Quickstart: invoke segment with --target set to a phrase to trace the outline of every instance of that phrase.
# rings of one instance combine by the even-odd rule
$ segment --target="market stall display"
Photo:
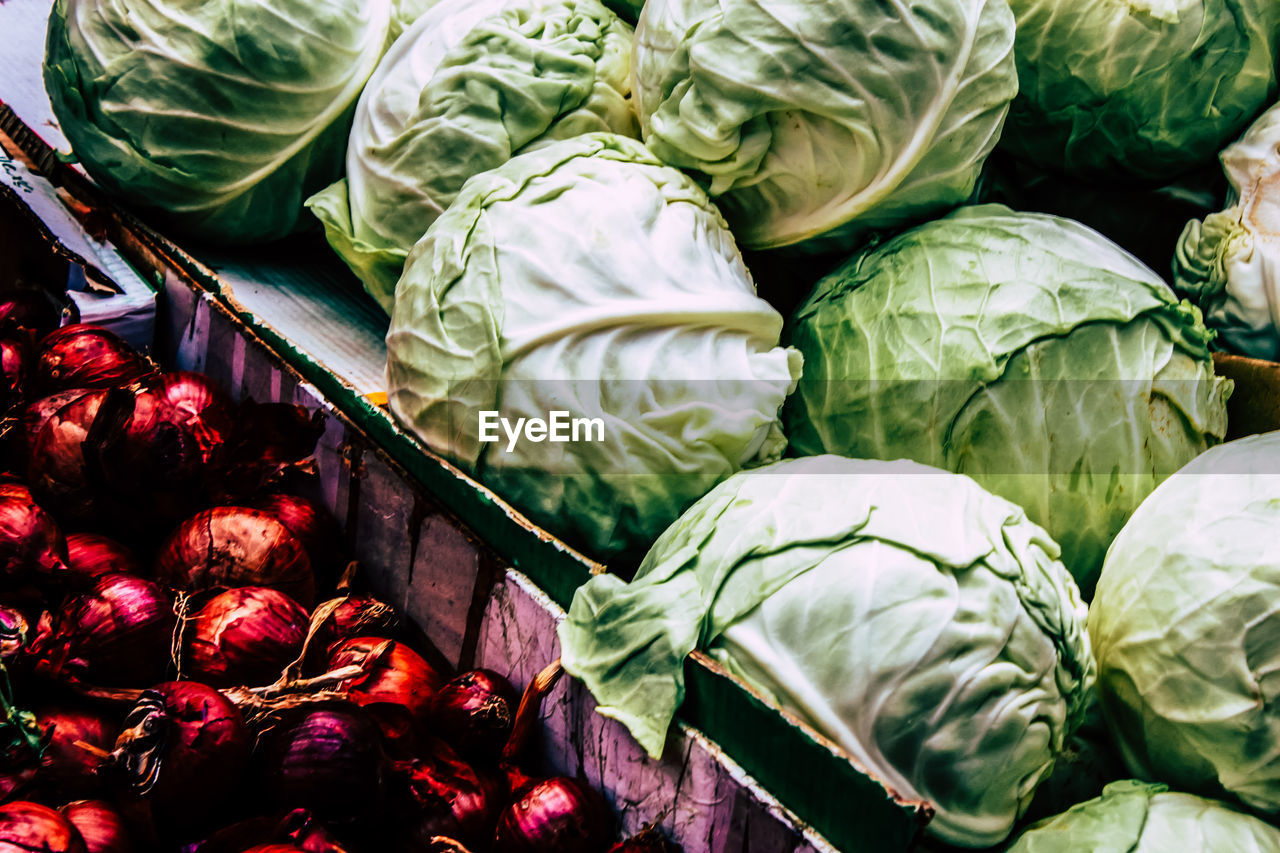
[[[202,850],[602,851],[646,809],[691,851],[738,849],[722,821],[690,831],[700,813],[726,815],[721,800],[683,795],[694,723],[817,831],[742,830],[741,850],[1270,849],[1270,582],[1280,367],[1217,351],[1267,355],[1270,119],[1280,17],[1269,3],[925,0],[906,5],[788,0],[463,0],[282,11],[274,34],[236,35],[256,11],[220,16],[221,4],[145,23],[137,34],[92,0],[57,0],[48,29],[44,77],[73,153],[89,176],[161,231],[201,244],[269,242],[253,259],[344,261],[388,314],[385,387],[354,397],[345,379],[311,360],[304,369],[441,503],[352,501],[346,523],[368,517],[412,531],[360,592],[341,564],[336,522],[288,487],[304,477],[325,426],[290,405],[258,405],[134,357],[119,340],[61,318],[2,347],[11,462],[31,476],[0,491],[0,517],[15,540],[3,555],[0,655],[18,688],[57,682],[60,700],[10,715],[20,760],[0,790],[25,831],[73,850],[79,822]],[[532,678],[527,647],[465,667],[484,643],[473,621],[500,606],[477,551],[437,566],[418,538],[454,511],[509,565],[524,568],[568,616],[535,608],[538,661],[562,654],[572,696],[551,744],[576,771],[537,781],[512,762],[556,664]],[[112,227],[168,288],[171,275],[198,287],[302,363],[280,326],[261,322],[217,271],[135,222]],[[248,132],[222,86],[300,92],[293,105],[315,117],[275,137],[285,148],[204,134],[193,149],[185,97],[207,98],[207,128],[221,120]],[[250,774],[254,799],[187,796],[207,759],[210,778]],[[199,757],[154,729],[223,727]],[[665,850],[669,842],[642,832],[615,849]],[[528,701],[516,702],[501,673],[523,669]],[[32,760],[40,716],[63,720]],[[1219,183],[1214,154],[1258,118],[1223,155],[1230,193]],[[248,249],[202,254],[227,269]],[[354,483],[365,460],[336,449]],[[92,696],[94,712],[67,706],[67,696]],[[119,103],[140,80],[166,82]]]

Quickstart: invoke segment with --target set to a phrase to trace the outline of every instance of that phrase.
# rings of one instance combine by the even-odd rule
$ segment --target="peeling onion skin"
[[[264,587],[240,587],[223,592],[209,600],[190,620],[183,630],[184,638],[183,671],[185,675],[215,687],[242,685],[263,686],[274,682],[285,667],[299,655],[308,630],[309,618],[306,610],[280,591]]]
[[[0,807],[0,852],[5,853],[20,853],[27,850],[36,853],[88,853],[85,843],[78,831],[67,819],[50,807],[29,801],[13,801]]]
[[[68,584],[73,587],[90,585],[102,574],[119,573],[141,576],[142,566],[132,549],[110,537],[92,533],[73,533],[66,536],[67,550]]]
[[[0,497],[0,577],[9,585],[19,584],[30,579],[48,579],[67,572],[67,545],[60,527],[53,516],[38,506],[16,496]]]
[[[416,734],[424,730],[435,693],[443,685],[443,678],[424,658],[403,643],[374,637],[356,637],[338,643],[330,650],[327,668],[333,670],[352,665],[363,666],[363,675],[341,682],[341,688],[348,691],[348,700],[365,708],[378,723],[389,745],[406,751],[411,750]]]
[[[180,523],[162,547],[157,558],[155,576],[162,583],[177,589],[190,591],[248,586],[263,586],[278,589],[308,608],[314,603],[315,583],[310,561],[301,542],[279,521],[260,510],[245,507],[225,506],[205,510]]]

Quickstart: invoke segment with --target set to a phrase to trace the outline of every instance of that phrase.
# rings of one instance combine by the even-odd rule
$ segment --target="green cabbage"
[[[734,475],[699,501],[659,538],[629,585],[612,575],[597,575],[579,590],[559,631],[564,669],[583,680],[600,703],[599,713],[623,721],[650,755],[660,755],[668,727],[684,695],[683,660],[699,646],[825,734],[900,795],[926,798],[937,810],[930,831],[949,842],[981,847],[1004,839],[1083,713],[1093,674],[1083,604],[1052,540],[1017,507],[980,489],[972,480],[906,461],[884,462],[825,456],[786,461]]]
[[[1002,147],[1037,164],[1077,176],[1166,180],[1209,160],[1270,102],[1276,91],[1277,41],[1280,37],[1280,5],[1272,0],[1009,0],[1017,22],[1016,58],[1020,86],[1001,140]]]
[[[1218,802],[1187,794],[1169,792],[1166,786],[1127,780],[1108,785],[1100,797],[1080,804],[1059,815],[1036,824],[1019,837],[1005,853],[1193,853],[1280,853],[1280,830]]]
[[[1088,623],[1098,654],[1100,700],[1127,764],[1134,774],[1211,796],[1229,795],[1254,808],[1272,814],[1280,808],[1280,543],[1280,431],[1230,442],[1207,452],[1168,479],[1136,511],[1109,551]]]
[[[95,180],[119,198],[163,222],[166,232],[188,234],[202,241],[238,244],[271,241],[290,233],[298,223],[303,199],[339,176],[352,107],[384,50],[391,14],[390,0],[210,0],[198,3],[156,3],[139,0],[57,0],[50,18],[43,78],[57,119],[78,160]]]
[[[324,224],[328,239],[386,311],[391,312],[393,294],[408,251],[455,197],[467,178],[502,164],[515,154],[550,141],[590,131],[607,131],[639,136],[637,121],[629,100],[632,29],[595,0],[447,0],[429,11],[393,46],[375,72],[358,103],[348,145],[346,177],[306,202]]]
[[[1230,188],[1226,209],[1186,223],[1174,260],[1175,286],[1203,307],[1206,324],[1217,331],[1224,346],[1243,355],[1274,361],[1280,359],[1280,107],[1273,107],[1263,114],[1240,139],[1225,149],[1220,157]]]
[[[1020,505],[1060,543],[1065,562],[1088,599],[1108,545],[1135,507],[1160,481],[1225,435],[1229,381],[1214,376],[1206,331],[1195,308],[1179,301],[1157,275],[1096,232],[1069,220],[986,205],[962,209],[855,256],[821,282],[794,316],[789,341],[805,355],[805,376],[783,412],[794,451],[887,459],[903,457],[972,476],[986,488]]]
[[[927,0],[910,4],[851,0],[817,3],[794,0],[649,0],[637,26],[634,79],[645,142],[663,161],[693,171],[710,191],[744,246],[763,249],[805,242],[808,250],[848,247],[865,232],[924,219],[968,199],[983,162],[995,143],[1017,83],[1012,52],[1015,25],[1005,0]]]
[[[458,463],[546,528],[597,557],[642,550],[691,503],[744,465],[779,457],[784,445],[777,412],[800,372],[799,355],[777,346],[783,318],[758,296],[728,229],[705,195],[686,175],[663,165],[635,139],[590,133],[520,155],[497,169],[474,177],[410,253],[397,292],[387,342],[390,410],[433,449]],[[601,418],[596,440],[481,443],[479,413],[492,410],[509,419],[542,418],[559,409],[573,418]]]

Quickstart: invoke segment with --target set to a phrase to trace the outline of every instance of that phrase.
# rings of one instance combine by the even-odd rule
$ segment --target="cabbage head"
[[[467,178],[505,163],[512,155],[547,142],[591,131],[610,131],[639,137],[637,120],[629,100],[632,29],[595,0],[445,0],[423,15],[388,52],[358,102],[347,149],[346,177],[306,202],[324,224],[329,241],[388,313],[407,252],[456,196]]]
[[[517,156],[501,167],[474,177],[410,252],[397,292],[387,339],[390,410],[432,449],[454,461],[549,530],[597,557],[642,551],[692,502],[743,466],[779,457],[784,446],[777,411],[800,373],[798,354],[778,347],[783,318],[757,295],[730,232],[703,192],[684,174],[662,164],[636,140],[610,134],[586,134]],[[569,418],[599,419],[600,426],[574,440],[481,441],[480,418],[483,411],[499,413],[512,424],[562,411]]]
[[[1175,286],[1201,306],[1208,326],[1216,330],[1224,347],[1240,354],[1273,361],[1280,360],[1280,105],[1267,110],[1238,141],[1229,146],[1219,155],[1230,187],[1226,209],[1187,223],[1178,244],[1174,262]]]
[[[1101,796],[1077,805],[1063,813],[1035,824],[1020,836],[1005,853],[1172,853],[1280,853],[1280,830],[1220,802],[1188,794],[1171,792],[1164,785],[1125,780],[1108,785]]]
[[[390,0],[212,0],[196,3],[157,3],[146,0],[57,0],[49,20],[43,80],[57,119],[77,158],[91,176],[116,197],[162,222],[166,230],[215,244],[261,243],[283,237],[296,228],[305,198],[339,176],[353,105],[384,50],[391,14]]]
[[[1039,165],[1078,177],[1166,180],[1210,160],[1271,101],[1276,91],[1277,44],[1280,39],[1280,3],[1264,0],[1008,0],[1017,21],[1016,59],[1020,87],[1000,143],[1005,149]]]
[[[1254,809],[1274,814],[1280,807],[1280,547],[1280,431],[1229,442],[1200,456],[1157,488],[1136,511],[1109,551],[1089,618],[1089,630],[1098,653],[1100,700],[1126,763],[1135,775],[1210,796],[1229,796]]]
[[[599,702],[599,712],[626,724],[644,748],[656,758],[684,693],[682,661],[699,646],[828,737],[899,795],[926,799],[937,809],[929,831],[950,843],[983,847],[1004,839],[1083,713],[1093,674],[1084,606],[1052,540],[1015,505],[984,491],[970,479],[906,461],[884,462],[826,456],[789,460],[734,475],[698,502],[659,538],[629,585],[612,575],[598,575],[579,589],[559,633],[565,670],[584,680]]]
[[[634,77],[644,140],[662,160],[690,171],[706,186],[744,246],[755,249],[801,244],[818,251],[848,248],[866,232],[924,219],[968,200],[987,154],[994,147],[1017,83],[1013,59],[1014,22],[1005,0],[929,0],[908,4],[852,0],[818,3],[795,0],[648,0],[637,26]]]
[[[985,205],[967,207],[856,255],[818,284],[792,320],[789,341],[803,353],[807,370],[785,413],[792,446],[797,453],[892,459],[903,457],[972,476],[986,488],[1020,505],[1060,543],[1064,561],[1088,599],[1108,545],[1133,510],[1161,480],[1225,436],[1229,381],[1214,376],[1207,332],[1195,307],[1179,301],[1156,274],[1098,233],[1070,220]]]

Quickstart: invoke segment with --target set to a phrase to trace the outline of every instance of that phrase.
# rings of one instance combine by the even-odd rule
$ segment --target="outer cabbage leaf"
[[[1017,83],[1012,53],[1014,23],[1005,0],[931,0],[910,4],[846,0],[818,4],[791,0],[649,0],[637,25],[634,76],[644,139],[659,158],[698,174],[746,247],[765,248],[804,243],[807,250],[847,248],[867,232],[926,218],[968,199],[985,158],[995,144]]]
[[[1153,491],[1116,538],[1103,569],[1089,623],[1100,665],[1099,694],[1126,763],[1136,775],[1212,796],[1228,794],[1255,809],[1271,813],[1280,810],[1280,713],[1278,707],[1280,657],[1280,554],[1276,533],[1280,528],[1280,432],[1225,443],[1199,457]]]
[[[1061,814],[1037,823],[1020,836],[1006,853],[1167,853],[1172,850],[1190,853],[1275,853],[1280,850],[1280,830],[1222,803],[1188,794],[1169,792],[1166,786],[1127,780],[1109,784],[1100,797],[1080,804]]]
[[[972,480],[902,460],[885,462],[825,456],[786,461],[735,475],[700,500],[657,540],[630,585],[611,575],[598,575],[580,588],[559,631],[564,667],[585,682],[600,703],[599,713],[623,721],[651,755],[660,755],[674,713],[684,697],[683,660],[696,647],[706,648],[750,682],[811,723],[902,796],[925,798],[938,809],[929,830],[952,843],[983,847],[1005,837],[1082,713],[1093,673],[1081,599],[1050,538],[1015,506],[980,489]]]
[[[1001,141],[1002,147],[1040,165],[1082,177],[1166,180],[1209,160],[1269,103],[1276,91],[1276,53],[1280,30],[1280,4],[1263,0],[1009,0],[1017,21],[1016,57],[1020,87]]]
[[[821,282],[794,316],[789,339],[805,355],[806,375],[784,411],[794,451],[886,459],[904,457],[973,476],[980,484],[1025,508],[1062,545],[1063,559],[1088,599],[1108,544],[1136,506],[1160,481],[1225,435],[1229,381],[1214,376],[1206,331],[1194,306],[1179,302],[1157,275],[1096,232],[1069,220],[986,205],[962,209],[855,256]]]
[[[407,252],[457,195],[467,178],[505,163],[513,155],[554,140],[597,130],[639,136],[637,121],[629,100],[632,29],[595,0],[446,0],[421,17],[389,51],[360,97],[348,145],[346,177],[309,200],[308,205],[324,224],[329,241],[388,313]]]
[[[79,161],[96,181],[125,202],[156,217],[167,230],[188,234],[204,241],[232,244],[266,242],[287,235],[296,227],[305,197],[338,177],[353,104],[384,50],[391,13],[390,0],[244,0],[178,4],[131,0],[58,0],[49,19],[44,78],[54,112]]]
[[[1224,347],[1245,355],[1268,360],[1280,360],[1280,107],[1273,107],[1263,114],[1240,139],[1225,149],[1220,157],[1230,188],[1226,209],[1186,224],[1174,260],[1175,286],[1203,308],[1206,324],[1217,331]]]
[[[663,165],[636,140],[605,134],[587,134],[515,157],[504,166],[473,178],[410,253],[397,293],[387,344],[391,410],[433,449],[456,461],[542,525],[598,557],[642,550],[693,501],[744,465],[779,457],[784,444],[777,411],[800,373],[799,354],[777,347],[783,318],[758,296],[728,229],[705,195],[686,175]],[[495,410],[514,423],[518,417],[546,417],[554,410],[602,420],[604,441],[481,443],[479,412]]]

